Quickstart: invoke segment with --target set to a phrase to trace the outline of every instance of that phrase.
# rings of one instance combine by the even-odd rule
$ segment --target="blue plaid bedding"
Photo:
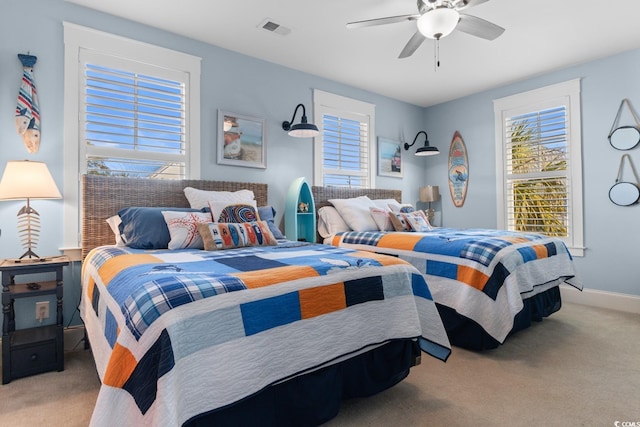
[[[181,424],[197,414],[225,406],[250,395],[269,385],[391,339],[416,338],[425,352],[443,360],[448,357],[450,346],[429,289],[422,275],[407,263],[397,258],[323,245],[290,243],[277,246],[207,252],[198,250],[152,251],[107,247],[96,250],[89,254],[83,265],[81,314],[87,329],[102,384],[91,425]]]
[[[503,342],[513,325],[514,316],[523,308],[523,300],[564,282],[582,290],[582,285],[577,277],[572,258],[563,241],[538,234],[511,232],[501,230],[436,228],[432,231],[423,233],[407,232],[352,232],[338,233],[331,243],[336,246],[396,255],[414,265],[425,277],[436,302],[454,309],[459,313],[475,321],[499,342]]]

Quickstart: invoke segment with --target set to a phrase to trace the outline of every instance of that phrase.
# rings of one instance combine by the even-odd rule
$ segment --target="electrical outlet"
[[[49,317],[49,301],[43,301],[39,302],[36,302],[36,320],[40,321],[41,322],[45,319]]]

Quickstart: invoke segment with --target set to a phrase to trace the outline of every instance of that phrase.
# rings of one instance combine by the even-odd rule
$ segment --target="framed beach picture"
[[[402,159],[402,146],[401,142],[382,137],[378,137],[378,175],[382,176],[396,177],[403,178]]]
[[[227,165],[260,168],[266,168],[266,151],[265,128],[265,120],[260,118],[251,117],[229,112],[218,110],[217,163]]]

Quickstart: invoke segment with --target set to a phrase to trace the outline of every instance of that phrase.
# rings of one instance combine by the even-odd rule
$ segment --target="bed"
[[[391,387],[406,377],[423,352],[446,362],[450,349],[448,338],[423,276],[411,265],[395,257],[317,244],[278,240],[276,244],[255,244],[222,250],[182,249],[142,249],[114,244],[114,233],[107,222],[121,209],[135,207],[190,208],[182,189],[189,187],[207,191],[253,191],[257,207],[268,203],[266,184],[205,181],[171,181],[93,176],[83,176],[82,275],[81,315],[102,384],[92,418],[91,425],[318,425],[336,416],[342,398],[367,396]]]
[[[376,231],[341,231],[325,237],[317,236],[319,240],[336,246],[393,255],[412,263],[425,277],[439,311],[452,345],[478,351],[496,348],[504,342],[508,336],[531,325],[533,321],[540,321],[561,308],[560,283],[566,283],[581,290],[582,286],[576,274],[570,253],[561,240],[536,234],[517,233],[498,230],[474,229],[466,230],[434,227],[431,231],[420,232]],[[343,200],[366,196],[373,200],[390,200],[401,201],[401,190],[373,190],[333,188],[313,186],[312,191],[317,209],[333,205],[329,200]]]

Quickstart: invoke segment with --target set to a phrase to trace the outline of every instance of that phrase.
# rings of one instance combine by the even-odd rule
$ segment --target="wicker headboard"
[[[316,210],[316,214],[321,207],[332,205],[328,200],[333,199],[344,199],[357,197],[365,195],[372,199],[394,199],[401,203],[402,201],[402,190],[382,189],[354,189],[335,187],[330,187],[312,186],[312,192]],[[322,242],[322,238],[316,233],[316,241]]]
[[[152,207],[157,206],[180,207],[190,207],[183,191],[186,186],[211,191],[235,191],[243,189],[248,189],[254,192],[258,207],[267,205],[268,184],[219,181],[195,180],[168,180],[133,178],[111,177],[92,175],[82,175],[82,235],[81,239],[83,259],[92,248],[102,245],[114,244],[113,233],[105,220],[115,214],[122,208],[136,206]]]

